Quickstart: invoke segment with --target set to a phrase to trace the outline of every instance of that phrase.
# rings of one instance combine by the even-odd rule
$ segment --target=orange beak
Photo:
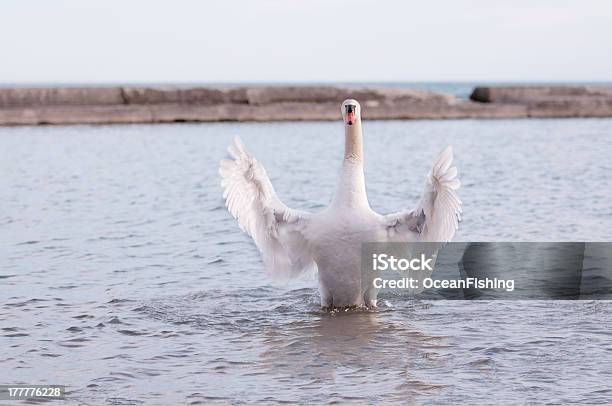
[[[347,113],[346,118],[346,122],[348,125],[352,125],[355,121],[355,112],[353,111],[351,111]]]

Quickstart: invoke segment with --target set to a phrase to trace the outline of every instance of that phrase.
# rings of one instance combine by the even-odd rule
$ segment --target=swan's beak
[[[355,113],[355,106],[353,105],[347,105],[346,108],[346,114],[345,118],[346,124],[351,125],[356,122]]]

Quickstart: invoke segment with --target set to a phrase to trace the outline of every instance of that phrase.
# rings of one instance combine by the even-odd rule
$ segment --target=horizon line
[[[66,86],[70,87],[81,86],[141,86],[151,85],[155,86],[190,85],[212,86],[229,85],[343,85],[370,84],[384,84],[388,85],[399,84],[429,85],[433,84],[446,85],[468,85],[491,84],[605,84],[612,84],[612,79],[602,80],[569,79],[565,80],[518,80],[511,80],[363,80],[347,81],[325,80],[282,80],[278,81],[256,80],[222,81],[150,81],[127,80],[123,81],[32,81],[0,82],[0,88],[18,87],[22,86],[27,87],[39,86],[43,87]]]

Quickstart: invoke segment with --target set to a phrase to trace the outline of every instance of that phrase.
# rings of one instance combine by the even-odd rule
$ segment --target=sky
[[[468,82],[583,81],[612,81],[612,2],[605,0],[515,0],[511,1],[473,0],[394,1],[388,0],[227,0],[223,1],[61,0],[21,0],[3,3],[0,12],[0,84],[54,83],[197,83],[328,82],[464,81]]]

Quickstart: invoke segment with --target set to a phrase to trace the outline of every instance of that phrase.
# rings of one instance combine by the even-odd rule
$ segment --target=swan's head
[[[352,125],[361,120],[360,115],[361,111],[360,104],[356,100],[352,99],[347,99],[342,103],[341,110],[344,121],[346,125]]]

